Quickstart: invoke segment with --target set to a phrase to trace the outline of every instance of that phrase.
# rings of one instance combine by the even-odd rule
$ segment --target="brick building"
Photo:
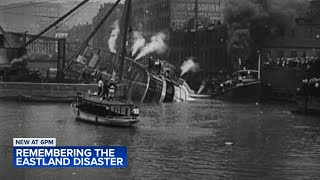
[[[92,32],[93,28],[92,24],[87,23],[85,24],[78,24],[78,25],[73,27],[67,32],[68,34],[66,39],[68,44],[77,44],[77,47],[80,47],[81,43],[83,43],[89,35]]]
[[[115,10],[112,13],[95,35],[93,38],[93,46],[95,47],[104,48],[108,49],[108,40],[112,31],[113,28],[112,27],[113,23],[117,20],[121,21],[122,15],[123,10],[124,6],[123,4],[119,4]],[[113,5],[113,3],[106,3],[102,5],[101,5],[99,10],[96,16],[92,19],[93,28],[96,27],[101,20],[107,13],[111,8]]]
[[[97,15],[99,8],[100,10],[101,4],[100,2],[90,2],[90,1],[86,3],[75,12],[75,15],[71,15],[68,19],[65,24],[69,27],[77,26],[80,24],[85,24],[87,23],[92,24],[92,22],[93,18]],[[61,3],[62,7],[63,7],[65,12],[66,12],[75,7],[81,2],[79,1],[68,1]]]

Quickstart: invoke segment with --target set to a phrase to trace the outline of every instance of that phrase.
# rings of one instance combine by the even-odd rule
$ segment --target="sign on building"
[[[171,21],[174,25],[175,26],[180,26],[190,19],[195,17],[195,9],[196,5],[195,0],[176,0],[171,2]],[[220,5],[219,0],[198,0],[198,17],[201,18],[208,18],[208,19],[211,23],[220,18]]]

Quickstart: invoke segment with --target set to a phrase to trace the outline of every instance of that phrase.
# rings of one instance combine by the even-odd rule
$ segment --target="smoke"
[[[133,44],[131,49],[132,51],[132,56],[134,56],[137,52],[140,49],[145,46],[146,41],[144,37],[143,37],[141,32],[135,31],[134,30],[133,37]]]
[[[166,52],[167,46],[164,41],[166,37],[167,36],[163,33],[159,33],[154,36],[151,37],[151,42],[146,45],[146,46],[141,49],[141,51],[135,59],[136,60],[137,60],[147,55],[148,54],[155,52],[159,54]]]
[[[120,32],[119,24],[119,20],[117,20],[113,23],[112,27],[113,29],[111,33],[110,37],[108,41],[108,45],[111,52],[116,53],[116,43],[118,36]]]
[[[236,46],[240,45],[242,50],[248,53],[253,52],[254,47],[260,48],[266,40],[267,41],[281,37],[283,37],[290,32],[295,25],[295,19],[305,13],[309,2],[306,0],[235,0],[226,0],[224,11],[224,20],[228,27],[229,33],[228,50],[237,57],[248,57],[248,55],[238,54],[234,54],[234,45]]]
[[[19,58],[15,58],[11,61],[10,65],[12,66],[10,67],[24,67],[28,64],[27,63],[30,59],[31,58],[27,55],[23,55],[23,56]]]
[[[195,72],[199,71],[200,67],[198,63],[196,63],[191,59],[193,58],[189,58],[186,62],[185,60],[184,62],[180,68],[182,72],[181,73],[180,77],[184,75],[186,73],[190,71]]]

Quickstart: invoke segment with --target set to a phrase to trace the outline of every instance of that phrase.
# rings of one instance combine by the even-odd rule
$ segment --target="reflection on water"
[[[0,179],[65,179],[69,180],[76,179],[195,179],[295,179],[320,179],[320,121],[315,117],[309,117],[292,114],[289,106],[275,105],[233,104],[217,101],[197,101],[186,103],[179,103],[152,105],[141,105],[141,121],[133,128],[126,129],[97,126],[75,121],[69,104],[39,104],[8,102],[0,101]],[[129,167],[125,169],[75,169],[71,168],[43,169],[14,169],[12,165],[12,137],[56,137],[58,145],[123,145],[128,146]],[[225,144],[230,141],[232,145]]]

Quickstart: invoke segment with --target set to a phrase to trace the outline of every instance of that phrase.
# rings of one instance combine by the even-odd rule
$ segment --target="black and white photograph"
[[[0,0],[0,180],[103,180],[108,179],[149,180],[153,179],[166,180],[320,180],[320,0]]]

